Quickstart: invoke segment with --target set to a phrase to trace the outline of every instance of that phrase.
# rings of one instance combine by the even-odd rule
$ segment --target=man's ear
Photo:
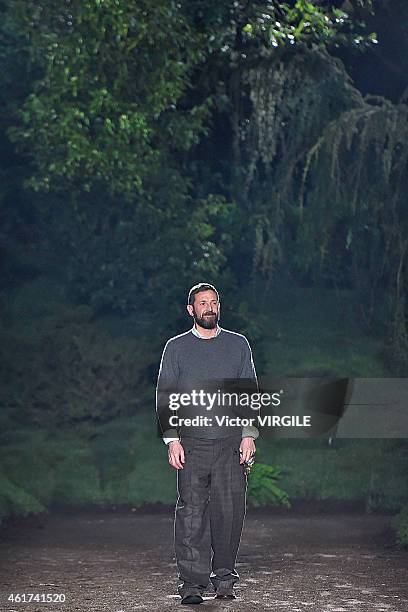
[[[194,315],[193,310],[193,306],[190,304],[187,305],[187,310],[190,315],[191,316],[193,317]]]

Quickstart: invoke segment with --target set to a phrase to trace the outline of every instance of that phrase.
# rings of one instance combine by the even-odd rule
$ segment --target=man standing
[[[177,471],[178,498],[175,513],[175,552],[180,582],[178,589],[184,604],[197,604],[203,601],[202,595],[211,580],[218,598],[234,598],[233,585],[239,578],[235,565],[246,508],[246,478],[243,463],[252,457],[256,449],[254,441],[260,434],[255,426],[235,428],[211,426],[182,426],[171,429],[163,415],[168,407],[169,390],[199,388],[199,382],[224,379],[233,380],[246,379],[257,386],[256,375],[249,344],[245,336],[219,327],[220,305],[217,289],[209,284],[201,283],[191,288],[188,297],[187,311],[195,321],[192,329],[168,340],[163,351],[156,390],[156,406],[163,439],[168,446],[168,461]]]

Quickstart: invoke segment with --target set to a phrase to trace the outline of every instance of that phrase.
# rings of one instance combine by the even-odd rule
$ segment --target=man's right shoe
[[[188,594],[183,597],[181,603],[184,604],[199,604],[203,602],[204,601],[202,596],[201,595],[197,593],[198,594]]]
[[[201,604],[204,600],[202,594],[204,591],[205,587],[201,587],[201,585],[190,584],[186,583],[181,583],[178,587],[178,591],[181,597],[181,604]]]

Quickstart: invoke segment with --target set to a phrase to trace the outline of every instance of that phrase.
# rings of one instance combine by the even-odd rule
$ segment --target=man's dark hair
[[[193,305],[194,303],[196,293],[197,294],[204,291],[211,290],[215,292],[217,297],[218,302],[219,300],[219,296],[218,292],[214,286],[210,284],[206,283],[197,283],[199,284],[193,286],[190,290],[188,296],[188,304]]]

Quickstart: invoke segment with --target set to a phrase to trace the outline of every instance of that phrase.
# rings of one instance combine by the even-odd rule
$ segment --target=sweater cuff
[[[179,438],[178,433],[176,429],[169,429],[164,432],[162,437],[163,441],[166,445],[170,442],[172,441],[179,440]]]
[[[242,429],[242,438],[247,437],[251,437],[256,440],[259,436],[259,430],[254,426],[243,426]]]

